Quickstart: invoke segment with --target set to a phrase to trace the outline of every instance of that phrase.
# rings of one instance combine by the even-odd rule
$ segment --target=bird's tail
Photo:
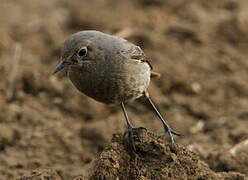
[[[151,73],[150,77],[153,78],[158,78],[162,75],[161,74],[157,72],[151,71]]]

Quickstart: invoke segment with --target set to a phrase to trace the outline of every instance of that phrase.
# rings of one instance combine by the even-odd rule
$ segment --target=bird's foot
[[[135,146],[135,143],[134,132],[138,130],[146,130],[146,131],[148,130],[144,127],[130,127],[129,126],[128,131],[127,130],[124,134],[124,139],[127,143],[129,149],[133,152],[138,152],[135,150],[137,150]]]
[[[181,136],[183,135],[175,131],[169,127],[167,128],[165,128],[165,132],[159,135],[159,137],[163,137],[167,135],[169,136],[170,140],[170,146],[174,151],[176,147],[176,145],[173,135],[180,136]]]
[[[168,129],[170,130],[165,129],[165,132],[161,133],[159,136],[159,137],[163,137],[170,134],[178,136],[184,136],[182,134],[177,132],[170,128]],[[169,132],[170,132],[170,133],[169,134]]]

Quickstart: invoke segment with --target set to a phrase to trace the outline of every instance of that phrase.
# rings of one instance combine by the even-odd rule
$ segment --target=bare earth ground
[[[248,130],[248,11],[248,0],[193,0],[189,1],[183,0],[166,1],[162,0],[110,0],[106,1],[100,0],[87,1],[83,0],[51,0],[47,1],[29,0],[0,0],[0,73],[1,77],[0,86],[0,180],[23,179],[72,179],[76,176],[78,180],[89,175],[94,179],[100,178],[95,175],[107,172],[102,156],[108,155],[113,157],[113,162],[118,161],[121,167],[117,168],[120,175],[119,179],[125,179],[120,173],[133,173],[128,178],[139,179],[152,179],[152,174],[157,170],[159,175],[153,179],[220,179],[219,175],[226,179],[244,179],[248,177]],[[77,31],[93,29],[124,37],[142,47],[153,64],[155,70],[162,74],[161,78],[153,81],[150,86],[150,94],[173,128],[185,135],[176,139],[181,153],[172,155],[162,140],[153,140],[161,146],[156,155],[150,154],[155,162],[151,164],[138,157],[137,166],[122,147],[121,135],[115,135],[111,144],[111,139],[114,133],[124,133],[126,126],[120,107],[111,107],[98,103],[75,90],[63,72],[53,78],[50,73],[59,59],[59,47],[68,35]],[[159,134],[162,130],[161,125],[145,101],[140,100],[128,104],[128,111],[133,123],[138,126],[144,126]],[[170,161],[163,161],[163,157],[171,158],[178,166],[167,165]],[[198,170],[194,170],[195,162],[199,162]],[[181,167],[192,167],[192,171],[185,170]],[[128,170],[122,168],[127,167],[127,161],[132,168]],[[153,134],[147,138],[156,139]],[[157,163],[158,158],[161,158],[161,164]],[[155,169],[151,173],[150,165]],[[179,171],[174,171],[175,166]],[[119,156],[113,156],[116,152]],[[205,174],[201,172],[211,172]],[[168,168],[162,171],[164,167]]]

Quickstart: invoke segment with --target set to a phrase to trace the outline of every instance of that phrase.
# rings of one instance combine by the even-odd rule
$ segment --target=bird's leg
[[[166,122],[157,109],[155,105],[151,99],[148,94],[144,94],[144,95],[148,100],[154,111],[161,121],[167,134],[168,134],[170,139],[172,149],[175,145],[175,142],[173,136],[174,135],[180,136],[181,134],[171,129],[169,125]]]
[[[135,152],[136,152],[136,150],[134,142],[134,136],[133,131],[136,129],[145,129],[146,131],[146,128],[142,127],[133,127],[128,117],[125,107],[123,102],[122,101],[121,106],[127,123],[128,129],[128,131],[124,134],[124,138],[127,138],[130,144],[131,149]]]

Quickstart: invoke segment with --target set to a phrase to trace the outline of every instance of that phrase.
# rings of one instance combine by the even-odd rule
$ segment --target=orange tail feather
[[[150,77],[153,78],[159,78],[161,76],[160,73],[152,71],[151,70],[151,74]]]

